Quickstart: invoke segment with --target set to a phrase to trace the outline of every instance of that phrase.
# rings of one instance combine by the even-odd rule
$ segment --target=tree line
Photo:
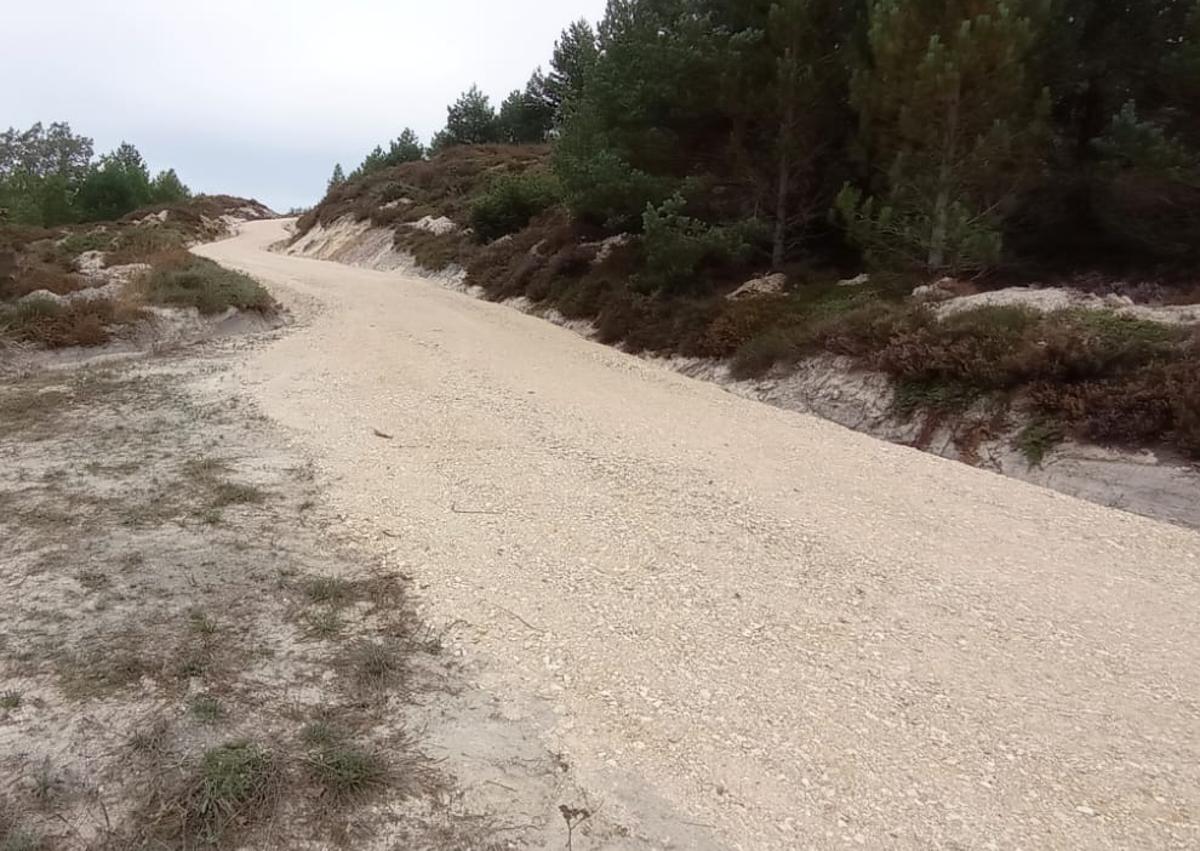
[[[68,123],[52,123],[47,127],[38,122],[24,132],[11,128],[0,135],[0,222],[47,227],[90,221],[115,220],[136,209],[153,204],[178,202],[191,197],[191,192],[171,168],[152,176],[138,149],[125,141],[111,152],[95,158],[93,139],[73,133]]]
[[[545,75],[540,68],[496,110],[474,85],[449,107],[446,127],[430,142],[433,151],[455,144],[551,142],[562,199],[578,218],[609,229],[666,235],[684,257],[664,257],[664,280],[687,278],[687,266],[740,251],[760,251],[776,268],[810,254],[855,249],[871,266],[956,274],[984,272],[1004,262],[1034,263],[1074,257],[1129,256],[1148,263],[1195,258],[1200,244],[1200,0],[626,0],[611,0],[596,28],[581,20],[562,32]]]

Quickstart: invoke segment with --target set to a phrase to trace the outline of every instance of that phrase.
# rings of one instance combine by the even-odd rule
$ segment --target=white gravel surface
[[[466,623],[457,633],[486,672],[489,687],[545,704],[545,739],[558,745],[597,795],[622,807],[621,793],[644,781],[718,841],[736,848],[1196,848],[1200,839],[1200,535],[875,440],[821,420],[768,407],[599,345],[544,321],[407,276],[266,253],[283,235],[284,222],[247,223],[238,237],[198,251],[262,278],[299,318],[295,332],[248,354],[239,378],[336,480],[335,496],[368,545],[378,546],[418,579],[431,618]]]

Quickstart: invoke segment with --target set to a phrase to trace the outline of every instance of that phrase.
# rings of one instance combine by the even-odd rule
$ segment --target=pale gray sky
[[[555,37],[572,20],[584,16],[594,23],[603,13],[605,0],[326,0],[120,0],[45,0],[5,5],[5,47],[0,52],[0,128],[66,120],[76,132],[93,137],[100,153],[125,140],[135,143],[155,170],[172,165],[194,190],[254,196],[280,210],[318,200],[335,160],[352,169],[369,149],[411,125],[425,141],[444,124],[445,106],[474,81],[498,103],[510,90],[522,86],[535,66],[547,66]]]

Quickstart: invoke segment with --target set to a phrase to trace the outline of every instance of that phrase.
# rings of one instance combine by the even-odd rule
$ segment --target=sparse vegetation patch
[[[141,284],[141,292],[149,303],[175,307],[193,307],[203,315],[217,314],[231,308],[250,311],[267,312],[276,309],[276,304],[267,291],[254,279],[241,273],[226,269],[205,258],[193,258],[188,264],[181,268],[160,268],[150,273]]]

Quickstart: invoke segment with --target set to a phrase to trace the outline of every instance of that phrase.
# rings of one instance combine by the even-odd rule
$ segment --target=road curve
[[[238,375],[269,416],[289,427],[333,480],[339,506],[392,560],[417,576],[430,618],[465,621],[458,633],[489,686],[544,707],[544,733],[614,807],[636,783],[646,783],[723,846],[742,848],[1194,848],[1200,846],[1200,535],[1053,493],[740,398],[502,306],[480,301],[420,279],[269,253],[265,247],[284,236],[282,222],[247,224],[239,236],[196,251],[261,278],[299,318],[293,331],[248,353]]]

